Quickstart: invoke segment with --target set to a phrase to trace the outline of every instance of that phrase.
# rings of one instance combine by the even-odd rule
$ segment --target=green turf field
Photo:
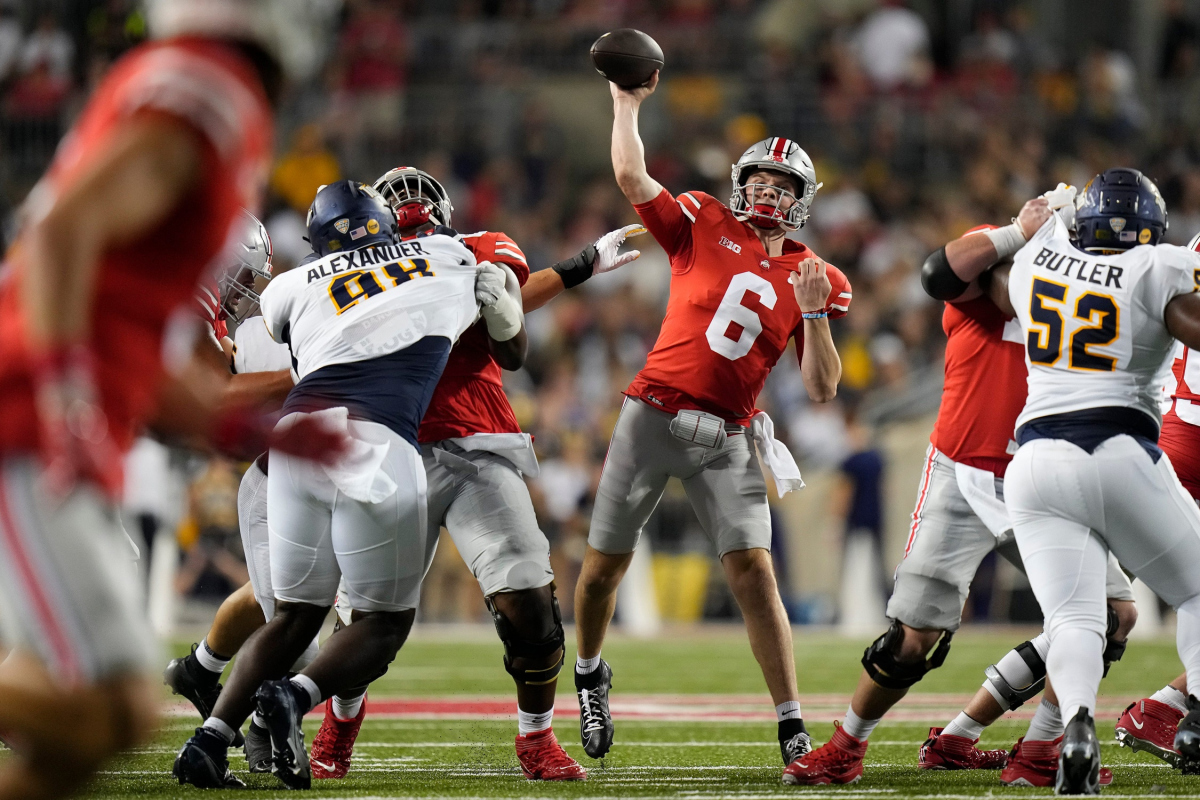
[[[993,632],[965,631],[957,637],[946,666],[926,679],[904,705],[904,721],[885,721],[873,735],[864,779],[851,787],[783,787],[779,781],[782,767],[772,721],[622,719],[618,711],[616,745],[604,763],[587,760],[578,744],[577,718],[564,712],[573,702],[573,695],[562,695],[555,728],[566,749],[590,770],[584,784],[533,784],[522,778],[512,747],[516,719],[372,719],[369,711],[347,780],[315,783],[311,794],[326,797],[623,797],[745,798],[794,796],[858,798],[959,797],[1046,795],[1051,791],[1012,789],[998,784],[998,772],[926,773],[916,769],[916,751],[931,724],[944,724],[964,697],[979,687],[982,669],[1031,632]],[[668,635],[653,642],[614,640],[604,650],[615,671],[613,703],[636,695],[651,705],[657,696],[705,694],[762,696],[755,713],[772,711],[759,672],[739,629],[714,629],[695,634]],[[500,645],[491,638],[418,631],[385,678],[371,690],[373,699],[409,697],[492,700],[512,697],[511,684],[500,663]],[[806,695],[806,718],[839,718],[858,675],[858,659],[865,644],[828,635],[798,634],[796,650],[801,689]],[[159,798],[200,795],[197,790],[177,786],[168,775],[174,752],[197,722],[179,714],[169,717],[155,743],[112,764],[91,790],[90,796]],[[1160,687],[1180,671],[1172,641],[1134,642],[1102,688],[1101,741],[1110,742],[1115,715],[1127,703]],[[1132,754],[1112,743],[1104,747],[1105,762],[1117,775],[1106,796],[1200,796],[1200,779],[1186,779],[1150,756]],[[983,745],[1008,748],[1025,729],[1025,721],[1001,722],[984,734]],[[247,776],[239,755],[231,762],[258,797],[288,795],[273,776]],[[823,742],[833,729],[829,720],[809,722],[815,741]],[[313,717],[305,729],[309,742],[320,721]]]

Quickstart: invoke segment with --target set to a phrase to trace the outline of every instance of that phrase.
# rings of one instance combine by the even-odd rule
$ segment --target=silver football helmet
[[[737,218],[764,227],[780,227],[791,232],[800,228],[808,221],[810,207],[817,191],[823,185],[818,183],[812,161],[803,149],[794,141],[781,137],[772,137],[752,145],[731,168],[733,188],[729,206]],[[746,180],[751,173],[761,169],[785,173],[797,181],[797,194],[792,193],[778,187],[761,184],[747,184]],[[794,201],[786,211],[780,209],[785,195]]]
[[[254,216],[244,209],[239,222],[241,229],[231,248],[231,259],[219,278],[220,302],[227,319],[238,322],[252,315],[259,308],[260,297],[255,285],[258,277],[268,281],[272,278],[272,244],[265,226]]]
[[[276,59],[288,77],[294,80],[302,80],[312,76],[324,61],[323,30],[332,20],[337,5],[319,0],[146,0],[147,26],[153,38],[165,38],[183,35],[191,35],[252,41],[260,46]]]
[[[398,224],[402,230],[432,221],[436,225],[451,227],[453,206],[443,186],[427,172],[413,167],[403,166],[388,171],[373,184],[373,188],[381,194],[397,214]]]

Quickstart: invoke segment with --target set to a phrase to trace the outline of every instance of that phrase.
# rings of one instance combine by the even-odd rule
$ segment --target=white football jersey
[[[1196,291],[1200,281],[1200,253],[1170,244],[1142,245],[1109,256],[1085,252],[1073,246],[1062,220],[1055,214],[1014,257],[1008,291],[1024,334],[1029,371],[1027,402],[1017,421],[1018,427],[1038,417],[1092,408],[1135,407],[1161,423],[1160,402],[1162,388],[1170,372],[1174,342],[1164,323],[1164,307],[1176,296]]]
[[[292,368],[291,352],[286,344],[274,342],[261,319],[250,318],[238,325],[234,335],[234,349],[233,353],[234,367],[237,374],[278,371]]]
[[[453,342],[478,319],[479,309],[474,293],[477,260],[457,236],[438,233],[407,241],[333,254],[274,277],[262,294],[260,303],[266,328],[275,341],[289,344],[300,380],[324,366],[369,360],[403,350],[425,337],[442,336]]]

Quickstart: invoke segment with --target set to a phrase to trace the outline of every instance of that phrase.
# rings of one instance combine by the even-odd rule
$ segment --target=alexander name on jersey
[[[1120,266],[1081,258],[1076,255],[1066,255],[1043,246],[1033,260],[1035,266],[1043,267],[1051,272],[1059,272],[1064,277],[1108,288],[1122,289],[1121,278],[1125,270]]]
[[[333,255],[313,263],[307,272],[307,283],[353,270],[370,269],[378,266],[399,265],[404,259],[429,258],[433,254],[422,248],[420,241],[410,241],[378,246]],[[403,271],[403,278],[410,280],[417,277],[430,275],[428,260],[413,264],[410,269]]]

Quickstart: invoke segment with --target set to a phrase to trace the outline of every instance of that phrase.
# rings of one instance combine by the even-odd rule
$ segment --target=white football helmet
[[[303,80],[313,75],[324,60],[322,27],[331,20],[331,12],[337,11],[328,0],[146,0],[147,23],[151,35],[156,38],[192,35],[243,40],[256,43],[277,60],[287,77],[293,80]]]
[[[733,190],[730,201],[730,208],[738,219],[745,221],[749,220],[761,227],[781,227],[787,230],[797,230],[807,222],[810,208],[816,193],[822,184],[818,183],[812,161],[803,149],[793,141],[782,137],[772,137],[752,145],[733,166],[731,171]],[[749,173],[762,169],[785,173],[797,181],[797,195],[774,186],[746,183]],[[790,197],[794,201],[786,212],[780,209],[784,196]],[[755,197],[769,188],[775,197],[774,202],[766,197]]]
[[[261,278],[268,281],[272,278],[272,246],[269,234],[262,222],[244,208],[241,214],[239,235],[232,244],[230,262],[222,272],[218,280],[221,307],[228,319],[238,322],[253,314],[259,306],[260,296],[255,286],[256,279]]]
[[[397,214],[398,224],[401,229],[413,228],[428,221],[450,228],[453,206],[443,186],[425,171],[412,167],[405,166],[392,169],[383,175],[373,184],[373,188],[381,194]]]

